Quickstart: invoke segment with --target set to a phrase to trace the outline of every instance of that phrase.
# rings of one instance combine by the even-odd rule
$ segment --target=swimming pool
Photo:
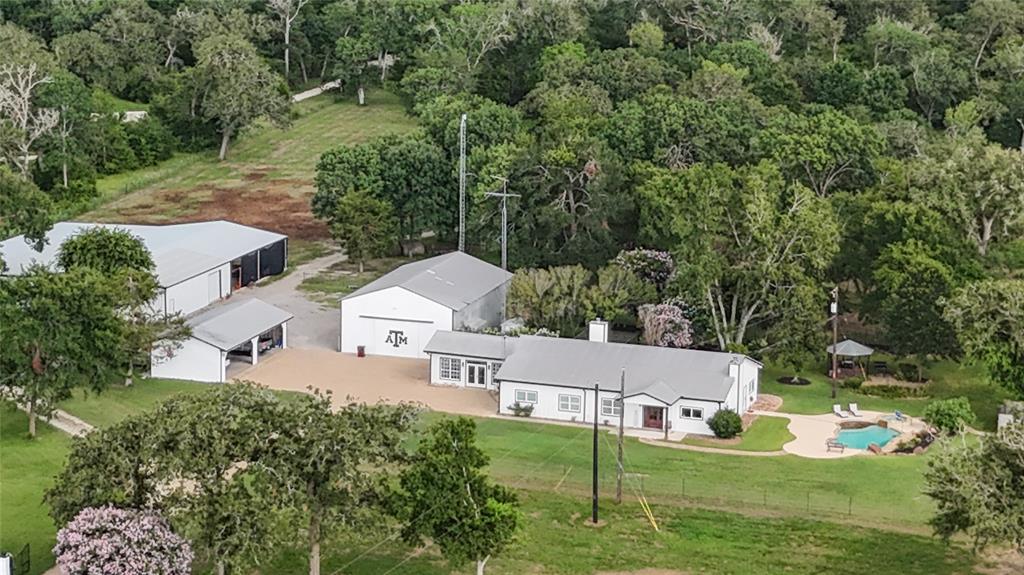
[[[885,445],[900,433],[896,431],[876,425],[871,425],[857,429],[848,429],[840,430],[837,436],[837,441],[847,447],[855,449],[867,449],[869,445],[873,443],[881,447]]]

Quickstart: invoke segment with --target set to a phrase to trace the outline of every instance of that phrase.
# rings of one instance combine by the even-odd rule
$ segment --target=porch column
[[[259,335],[250,340],[251,346],[251,364],[255,366],[258,362],[258,349]]]
[[[287,348],[287,322],[281,324],[281,345],[282,349]]]
[[[670,426],[669,417],[669,406],[665,406],[663,410],[663,420],[664,440],[668,442],[669,436],[669,424]]]

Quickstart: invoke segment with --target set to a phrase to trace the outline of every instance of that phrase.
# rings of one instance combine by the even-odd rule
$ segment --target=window
[[[454,358],[441,356],[440,361],[440,378],[444,380],[453,381],[461,381],[461,360]]]
[[[703,419],[703,408],[687,407],[680,407],[680,417],[686,419]]]
[[[502,365],[502,362],[493,362],[490,364],[491,370],[492,381],[496,380],[496,376]]]
[[[559,411],[580,413],[581,409],[581,402],[582,404],[581,396],[568,394],[559,394],[558,399],[558,409]]]
[[[537,391],[521,390],[517,389],[515,392],[515,401],[519,403],[524,403],[537,404]]]
[[[601,401],[601,414],[604,416],[608,416],[619,417],[621,414],[621,403],[618,399],[610,398],[603,398]]]

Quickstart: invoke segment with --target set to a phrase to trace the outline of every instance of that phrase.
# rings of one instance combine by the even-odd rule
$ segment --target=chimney
[[[605,343],[608,342],[609,323],[598,318],[589,322],[589,341],[596,342],[601,342]]]
[[[730,362],[728,370],[729,375],[734,381],[738,380],[739,374],[739,364],[735,361]]]

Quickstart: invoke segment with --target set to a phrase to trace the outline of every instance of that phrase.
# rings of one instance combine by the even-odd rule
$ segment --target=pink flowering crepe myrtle
[[[166,520],[154,512],[106,507],[84,509],[57,534],[57,543],[52,550],[64,575],[177,575],[190,573],[193,556],[192,549],[187,541],[173,532]]]

